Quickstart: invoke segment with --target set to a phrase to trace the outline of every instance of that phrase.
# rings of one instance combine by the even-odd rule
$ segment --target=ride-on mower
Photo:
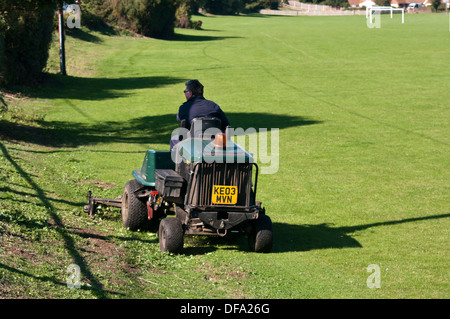
[[[120,207],[121,211],[123,226],[132,231],[147,228],[150,223],[159,223],[158,235],[161,250],[175,253],[180,252],[183,246],[184,235],[199,235],[226,236],[232,232],[247,234],[250,250],[258,252],[270,252],[273,241],[272,223],[261,203],[256,201],[258,169],[252,155],[230,139],[230,127],[226,130],[225,134],[220,131],[221,123],[218,118],[196,118],[190,124],[190,129],[186,130],[184,120],[180,128],[180,142],[170,151],[147,150],[142,167],[132,172],[134,179],[126,183],[122,196],[117,199],[95,198],[89,190],[88,203],[83,210],[93,217],[98,204]]]

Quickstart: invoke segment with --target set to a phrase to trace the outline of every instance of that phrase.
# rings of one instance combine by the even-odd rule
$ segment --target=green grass
[[[417,298],[448,298],[449,284],[449,117],[449,44],[448,17],[443,14],[406,15],[404,26],[399,17],[382,16],[380,29],[368,29],[364,17],[278,17],[272,16],[202,17],[204,30],[177,30],[177,39],[170,41],[107,36],[86,31],[67,39],[67,78],[52,74],[48,83],[38,88],[25,88],[25,98],[6,98],[10,111],[0,119],[0,191],[0,297],[37,298]],[[279,170],[276,174],[259,176],[258,195],[274,224],[275,247],[269,255],[248,252],[246,238],[215,239],[205,238],[187,238],[183,255],[160,253],[156,234],[145,232],[132,233],[122,228],[118,209],[104,209],[91,221],[82,210],[87,190],[92,189],[95,196],[114,197],[120,195],[133,170],[140,167],[147,149],[167,150],[171,131],[177,126],[175,115],[183,99],[184,81],[197,77],[205,86],[205,96],[221,105],[234,127],[280,128]],[[70,264],[80,265],[82,275],[81,289],[66,288],[67,268]],[[381,289],[369,289],[366,283],[369,264],[378,264],[381,270]],[[55,73],[58,67],[56,42],[48,72]]]

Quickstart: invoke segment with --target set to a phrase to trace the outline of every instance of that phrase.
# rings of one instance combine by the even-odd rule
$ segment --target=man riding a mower
[[[195,118],[206,117],[217,118],[221,120],[221,128],[222,132],[225,132],[226,127],[230,125],[228,118],[219,106],[215,102],[205,99],[203,95],[204,91],[204,86],[196,79],[194,80],[190,80],[185,83],[186,87],[184,93],[187,101],[180,106],[177,115],[177,121],[180,123],[185,120],[187,130],[189,130],[191,121]],[[172,137],[170,144],[170,150],[179,142],[178,137]]]

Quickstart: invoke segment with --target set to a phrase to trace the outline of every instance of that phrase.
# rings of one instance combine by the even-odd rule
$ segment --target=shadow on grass
[[[85,123],[54,121],[39,121],[37,126],[9,122],[4,120],[0,122],[0,135],[4,140],[19,141],[50,147],[77,147],[83,145],[119,143],[144,143],[167,144],[169,149],[169,143],[172,132],[178,125],[175,114],[169,114],[153,116],[145,116],[132,119],[128,121],[103,121],[92,118],[89,114],[85,114],[74,105],[74,110],[83,113],[84,117],[91,118],[92,123]],[[277,128],[282,129],[286,128],[317,124],[322,122],[302,117],[262,113],[228,113],[229,120],[234,128],[240,127],[244,129],[251,128]]]
[[[25,191],[19,191],[12,188],[8,186],[4,187],[0,187],[0,192],[15,194],[22,197],[33,198],[38,198],[38,195],[30,193],[31,192]],[[83,202],[74,202],[66,200],[53,198],[49,198],[49,201],[57,203],[61,203],[67,205],[77,207],[79,207],[85,203]],[[9,199],[9,201],[15,202],[19,202],[19,203],[23,202],[23,199]],[[31,187],[29,189],[33,190]],[[0,217],[1,221],[2,217]]]
[[[281,223],[273,223],[274,239],[274,245],[271,253],[306,251],[322,249],[362,248],[362,245],[350,235],[355,232],[375,227],[394,225],[412,222],[417,222],[450,217],[450,213],[391,221],[353,226],[333,227],[329,224],[307,225],[296,225]],[[233,250],[250,251],[248,245],[246,236],[239,234],[230,234],[224,237],[212,236],[185,236],[185,247],[182,252],[183,255],[202,255],[213,252],[217,250]],[[157,240],[152,241],[157,243]]]
[[[66,32],[66,35],[79,40],[94,43],[100,43],[104,41],[99,37],[94,34],[93,34],[85,29],[73,28],[67,28],[65,32]]]
[[[35,87],[21,87],[16,89],[19,91],[26,91],[26,94],[33,98],[77,100],[102,100],[123,97],[133,93],[123,92],[132,90],[158,88],[168,85],[183,83],[188,79],[160,76],[129,77],[111,78],[77,77],[68,75],[64,76],[57,74],[46,74],[44,82],[42,85]],[[12,90],[14,94],[14,88]]]
[[[35,281],[49,282],[56,286],[65,287],[67,287],[67,282],[57,280],[55,277],[45,276],[37,276],[28,272],[26,272],[16,268],[8,266],[2,263],[0,263],[0,269],[3,269],[11,273],[14,273],[21,276],[25,276]],[[94,291],[95,287],[88,287],[84,285],[82,285],[79,289],[87,291]],[[108,290],[103,291],[117,296],[126,296],[123,294]],[[97,296],[100,297],[102,296]]]
[[[215,36],[195,35],[190,35],[177,33],[168,41],[176,41],[195,42],[214,41],[227,39],[232,38],[240,38],[242,37],[230,36]]]
[[[49,218],[53,223],[58,234],[61,238],[68,253],[72,258],[74,263],[80,267],[81,274],[92,283],[91,287],[89,288],[96,297],[102,299],[107,298],[108,294],[118,294],[115,292],[106,290],[99,280],[94,276],[85,260],[77,248],[73,238],[68,233],[62,219],[59,216],[56,209],[43,190],[35,181],[33,177],[22,168],[10,154],[7,148],[0,142],[0,150],[2,155],[30,186],[41,203],[46,210]],[[44,281],[50,281],[63,286],[65,284],[49,277],[37,277],[33,275],[10,267],[0,263],[0,267],[10,271],[36,279]],[[40,226],[38,225],[31,225],[31,227],[36,226]]]
[[[328,224],[308,225],[296,225],[281,223],[274,223],[274,247],[272,252],[276,253],[294,251],[306,251],[319,249],[348,248],[360,248],[363,246],[355,239],[350,235],[355,232],[375,227],[394,225],[413,222],[417,222],[436,219],[446,218],[450,218],[450,213],[399,220],[382,222],[353,226],[333,227]]]
[[[82,145],[102,143],[169,143],[172,131],[177,127],[176,114],[178,105],[174,105],[174,114],[137,117],[128,121],[104,121],[100,118],[94,118],[88,111],[77,105],[76,100],[87,100],[92,101],[119,98],[132,94],[132,90],[157,88],[169,85],[183,83],[188,79],[160,76],[108,78],[97,78],[66,76],[48,74],[44,84],[36,87],[20,87],[18,91],[23,91],[32,98],[51,99],[64,99],[68,107],[88,120],[88,123],[36,120],[32,123],[20,124],[0,119],[0,136],[6,140],[21,141],[51,147],[76,147]],[[291,127],[319,124],[319,121],[302,117],[279,114],[259,113],[226,113],[233,128],[277,128],[281,129]],[[10,93],[14,93],[13,87]]]

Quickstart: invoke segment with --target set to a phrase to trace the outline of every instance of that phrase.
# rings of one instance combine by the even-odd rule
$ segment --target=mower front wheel
[[[159,237],[160,251],[167,252],[176,253],[180,252],[183,247],[183,235],[184,237],[183,228],[181,222],[177,218],[171,217],[169,218],[165,218],[161,220],[158,233]]]
[[[248,242],[251,250],[256,252],[267,253],[271,251],[273,244],[273,235],[272,222],[269,216],[265,215],[260,215],[253,226],[251,231],[248,237]]]
[[[122,198],[122,205],[121,209],[122,221],[124,227],[132,231],[143,229],[147,226],[148,222],[148,212],[146,204],[146,200],[135,196],[134,192],[144,187],[136,180],[131,180],[126,183],[123,193]]]

